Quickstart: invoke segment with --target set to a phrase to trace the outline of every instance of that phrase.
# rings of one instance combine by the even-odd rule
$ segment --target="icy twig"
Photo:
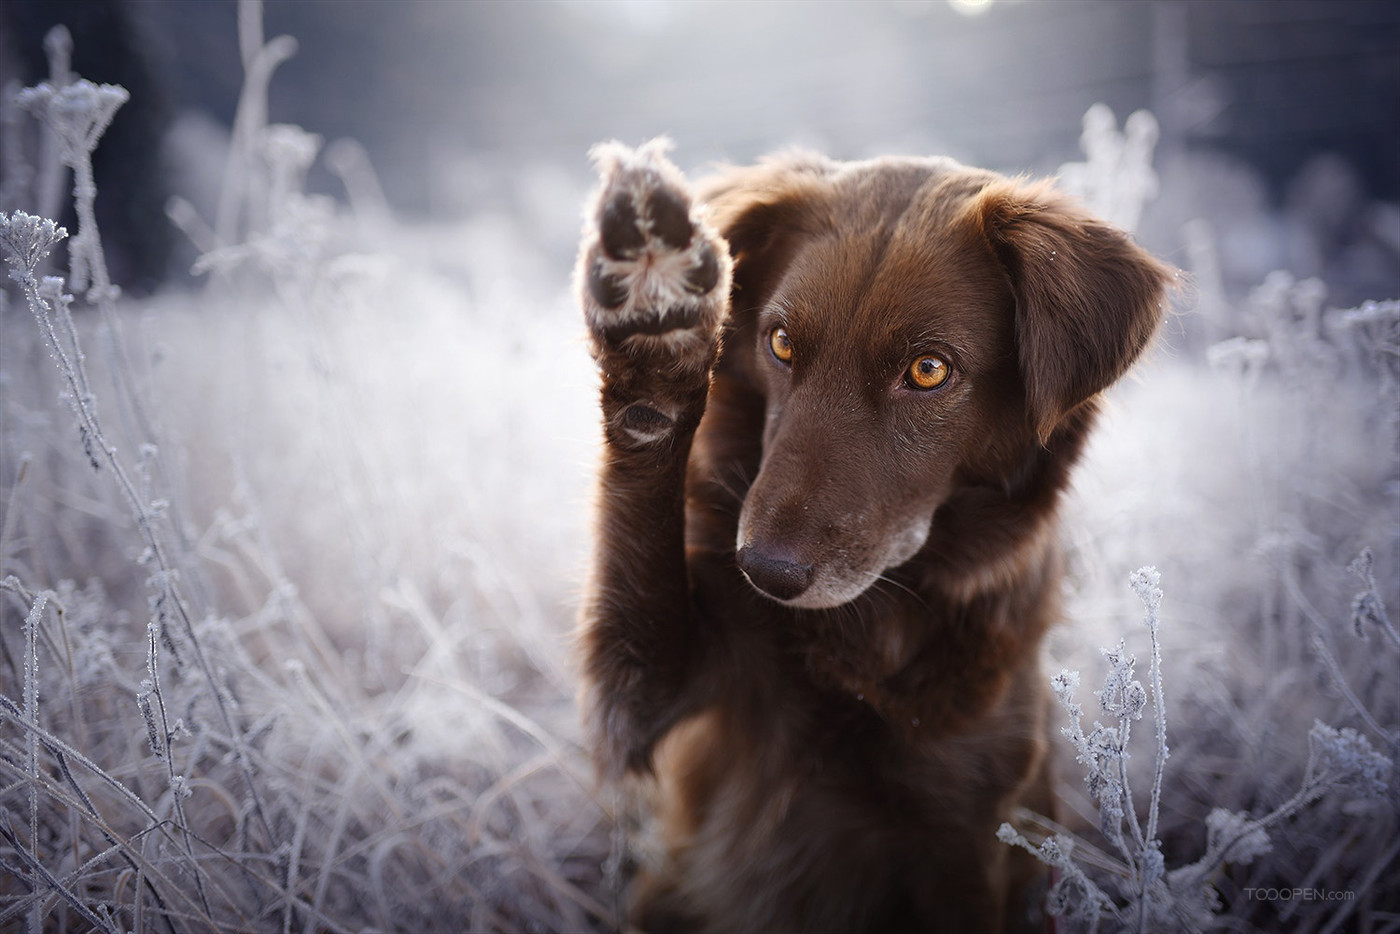
[[[1296,570],[1285,563],[1281,569],[1280,577],[1285,589],[1313,628],[1311,642],[1316,653],[1327,669],[1332,682],[1366,725],[1377,735],[1385,738],[1392,745],[1400,741],[1399,737],[1378,722],[1364,703],[1358,698],[1329,643],[1327,636],[1328,623],[1303,593],[1298,581]]]
[[[101,136],[129,96],[123,87],[112,85],[96,85],[84,79],[58,89],[46,82],[19,92],[18,102],[42,120],[56,136],[59,144],[58,155],[61,162],[74,171],[74,201],[79,220],[79,232],[70,245],[71,270],[70,279],[75,290],[96,289],[92,300],[111,295],[111,286],[96,226],[94,206],[97,190],[93,175],[91,156]]]
[[[1145,609],[1145,623],[1149,630],[1151,641],[1150,679],[1155,720],[1154,775],[1150,798],[1148,822],[1145,836],[1150,852],[1152,871],[1143,873],[1142,880],[1139,923],[1146,924],[1145,913],[1150,885],[1165,872],[1157,835],[1159,814],[1165,763],[1169,755],[1166,739],[1166,719],[1162,679],[1158,613],[1163,595],[1160,585],[1160,574],[1155,567],[1144,567],[1130,575],[1130,581]]]
[[[56,86],[48,82],[20,91],[15,100],[38,117],[58,142],[57,159],[74,173],[73,202],[78,218],[78,231],[69,244],[69,284],[99,309],[104,326],[104,349],[110,361],[120,415],[129,438],[151,439],[155,434],[131,382],[132,368],[120,335],[115,306],[122,290],[111,282],[95,211],[97,191],[91,159],[101,137],[129,96],[123,87],[80,79]]]
[[[264,44],[261,0],[240,0],[238,11],[240,45],[245,73],[244,83],[235,116],[233,135],[214,225],[220,244],[227,247],[240,242],[240,224],[256,228],[260,219],[241,217],[240,210],[246,207],[251,185],[248,169],[254,165],[254,153],[267,122],[268,90],[274,70],[297,52],[297,41],[289,36],[279,36]]]
[[[12,267],[11,276],[19,283],[62,374],[70,388],[70,404],[78,419],[84,445],[93,467],[108,466],[135,519],[149,558],[155,564],[156,609],[168,609],[180,622],[201,671],[208,682],[242,771],[255,809],[269,840],[274,839],[226,695],[201,645],[175,583],[175,572],[160,539],[153,510],[138,492],[99,423],[92,397],[82,391],[78,370],[59,339],[53,324],[53,308],[50,298],[61,291],[62,281],[49,277],[42,288],[33,276],[37,264],[64,233],[51,222],[18,212],[12,217],[0,214],[0,239]],[[183,832],[188,835],[188,823],[184,818],[182,796],[177,793],[172,796]],[[203,894],[202,875],[195,873],[196,888]],[[190,860],[194,859],[192,845],[186,836],[186,847]]]
[[[1173,872],[1175,887],[1201,885],[1228,859],[1245,864],[1270,849],[1268,830],[1320,798],[1329,790],[1345,786],[1353,787],[1360,796],[1379,796],[1385,793],[1393,764],[1390,759],[1374,750],[1364,736],[1349,728],[1335,729],[1317,720],[1308,735],[1309,755],[1302,784],[1296,793],[1264,817],[1254,819],[1242,814],[1228,814],[1221,809],[1214,810],[1206,822],[1210,831],[1206,854],[1197,862]]]
[[[64,195],[65,167],[58,157],[59,142],[54,132],[45,126],[41,131],[38,171],[35,188],[35,203],[41,216],[57,216],[62,207]],[[60,24],[50,29],[44,38],[44,47],[49,67],[49,83],[56,88],[66,87],[74,78],[71,69],[72,39],[66,27]]]
[[[1156,119],[1149,111],[1139,110],[1130,114],[1120,133],[1113,110],[1101,103],[1095,103],[1084,115],[1080,146],[1085,155],[1084,162],[1063,164],[1057,173],[1062,187],[1085,202],[1094,212],[1128,232],[1134,231],[1140,222],[1144,206],[1158,195],[1159,189],[1158,175],[1152,166],[1152,157],[1160,132]]]
[[[1373,626],[1381,630],[1395,647],[1400,647],[1400,634],[1390,620],[1373,571],[1374,559],[1370,548],[1365,548],[1349,566],[1349,570],[1361,579],[1366,589],[1356,594],[1352,603],[1352,624],[1358,636],[1365,638],[1367,626]]]
[[[1009,823],[1002,823],[997,832],[997,837],[1001,842],[1021,848],[1035,856],[1043,863],[1059,871],[1060,875],[1046,895],[1047,909],[1054,916],[1066,916],[1072,920],[1087,924],[1089,932],[1096,931],[1102,916],[1105,912],[1118,921],[1124,920],[1112,898],[1094,883],[1074,861],[1075,840],[1070,836],[1058,834],[1049,835],[1037,847]]]
[[[38,675],[37,632],[49,596],[46,590],[37,596],[25,621],[25,647],[23,701],[26,718],[38,723]],[[29,779],[28,793],[30,844],[37,852],[39,838],[38,829],[39,770],[38,765],[38,739],[32,732],[26,735],[26,756]],[[40,930],[41,920],[37,904],[30,918],[30,930],[36,932]]]
[[[27,849],[20,843],[12,829],[7,811],[0,807],[0,833],[18,856],[28,867],[36,881],[40,879],[49,886],[51,890],[67,901],[92,929],[117,934],[121,931],[107,918],[100,917],[90,909],[67,887],[59,880]],[[42,930],[42,920],[40,915],[41,903],[36,900],[31,913],[30,930],[36,934]]]
[[[1125,770],[1127,723],[1140,716],[1145,702],[1140,684],[1132,679],[1132,657],[1120,646],[1104,652],[1110,667],[1099,701],[1104,712],[1119,717],[1118,729],[1097,723],[1087,736],[1082,726],[1083,710],[1073,699],[1080,680],[1077,672],[1063,671],[1051,680],[1052,689],[1071,721],[1063,730],[1087,770],[1086,779],[1092,799],[1099,805],[1103,832],[1125,856],[1126,866],[1105,865],[1102,854],[1086,862],[1106,873],[1107,885],[1099,888],[1074,861],[1074,840],[1042,817],[1033,820],[1053,831],[1038,848],[1006,824],[999,830],[999,840],[1025,848],[1062,873],[1046,902],[1051,912],[1094,929],[1105,914],[1131,931],[1170,929],[1204,930],[1213,926],[1221,907],[1211,879],[1227,861],[1242,866],[1273,849],[1269,831],[1330,792],[1348,787],[1361,796],[1384,796],[1389,792],[1394,763],[1354,730],[1316,722],[1308,735],[1309,757],[1300,788],[1290,798],[1261,818],[1217,807],[1206,817],[1207,848],[1198,861],[1166,872],[1157,833],[1165,762],[1168,754],[1159,638],[1160,578],[1154,568],[1142,568],[1129,578],[1144,606],[1152,644],[1151,670],[1152,702],[1156,710],[1156,763],[1146,828],[1125,839],[1121,821],[1134,810]]]

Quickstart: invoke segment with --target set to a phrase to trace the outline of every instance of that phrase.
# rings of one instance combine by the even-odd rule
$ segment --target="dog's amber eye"
[[[793,348],[792,343],[785,329],[781,327],[776,327],[769,333],[769,343],[771,351],[776,359],[784,363],[790,363],[793,357]]]
[[[913,361],[906,372],[906,382],[911,388],[922,391],[932,390],[945,383],[950,375],[950,367],[943,359],[935,355],[923,355]]]

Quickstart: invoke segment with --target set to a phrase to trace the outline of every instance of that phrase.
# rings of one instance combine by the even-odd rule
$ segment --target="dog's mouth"
[[[930,532],[931,518],[912,519],[893,530],[845,532],[814,547],[803,547],[779,536],[767,537],[755,534],[742,521],[736,557],[738,567],[752,586],[766,596],[788,606],[805,609],[830,609],[849,603],[870,589],[886,572],[907,562],[924,546]]]

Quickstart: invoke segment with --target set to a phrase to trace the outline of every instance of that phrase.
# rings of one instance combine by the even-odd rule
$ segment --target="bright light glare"
[[[992,4],[992,0],[947,0],[956,11],[965,15],[972,16],[980,15],[986,12]]]

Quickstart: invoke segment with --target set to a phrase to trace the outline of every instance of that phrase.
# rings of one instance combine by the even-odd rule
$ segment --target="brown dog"
[[[1037,647],[1056,614],[1060,580],[1055,507],[1095,416],[1097,394],[1125,372],[1159,325],[1170,270],[1050,189],[938,159],[888,159],[846,164],[794,155],[727,172],[693,194],[658,142],[634,152],[613,143],[597,150],[603,185],[581,249],[577,281],[601,377],[605,437],[594,572],[582,619],[587,715],[603,777],[650,776],[664,859],[638,879],[633,921],[648,931],[992,931],[1025,927],[1037,871],[996,840],[997,826],[1021,803],[1048,811],[1045,687]]]

